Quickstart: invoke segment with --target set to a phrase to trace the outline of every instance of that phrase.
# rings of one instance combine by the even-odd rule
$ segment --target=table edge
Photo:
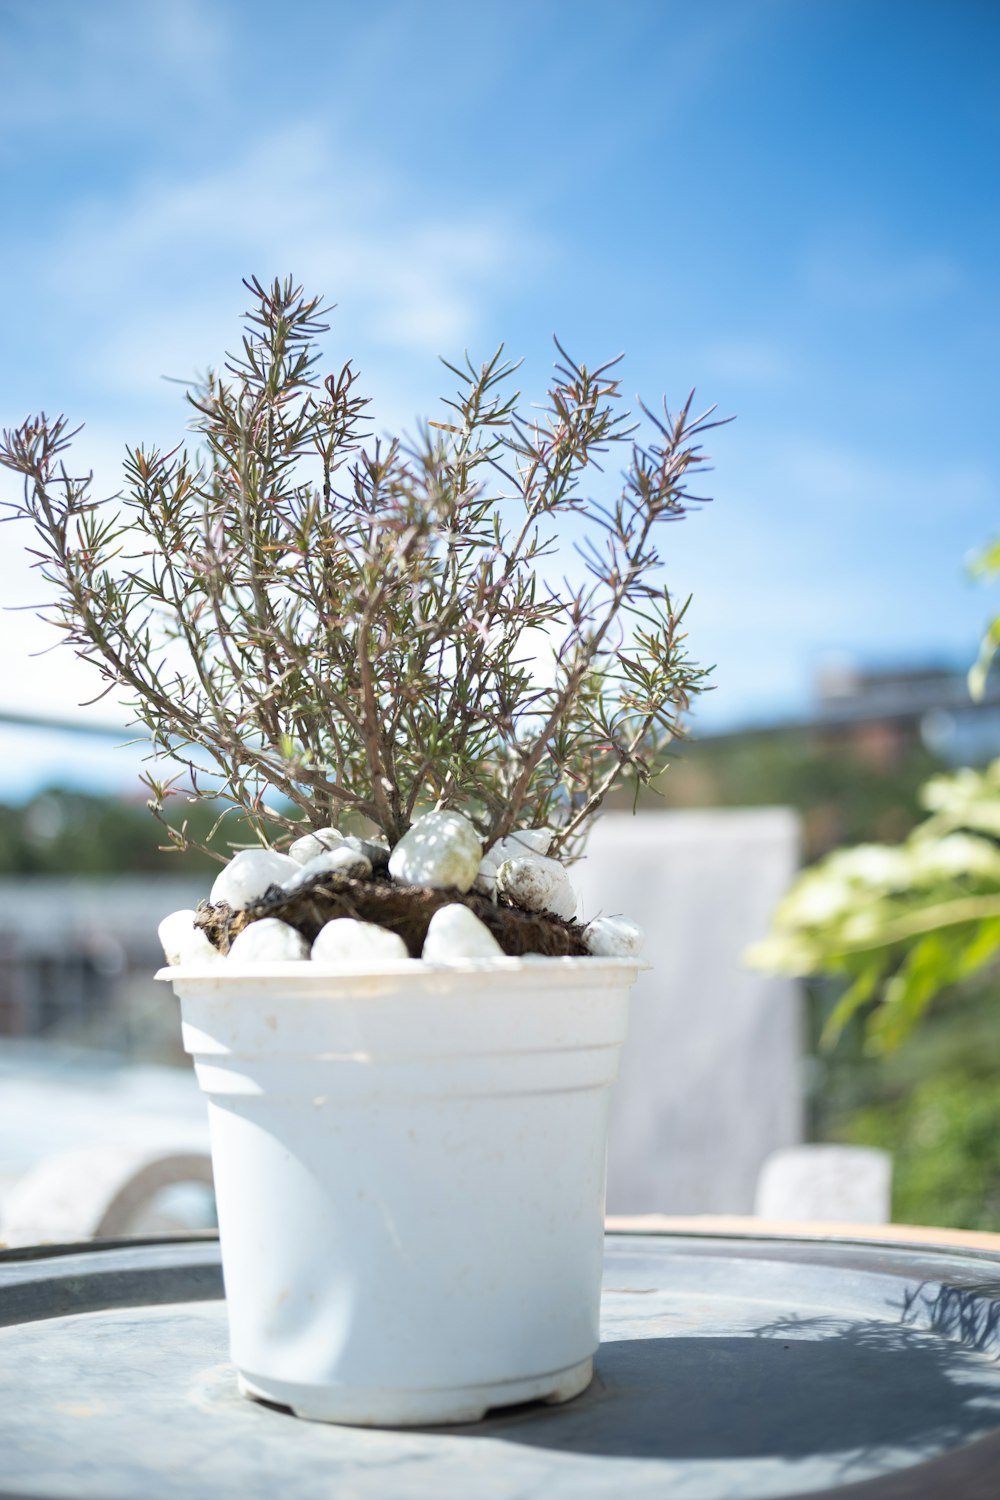
[[[849,1241],[925,1248],[982,1250],[1000,1254],[1000,1233],[895,1223],[877,1224],[833,1220],[829,1221],[769,1220],[749,1216],[644,1214],[640,1215],[609,1215],[605,1222],[606,1233],[657,1235],[695,1235],[733,1238]]]

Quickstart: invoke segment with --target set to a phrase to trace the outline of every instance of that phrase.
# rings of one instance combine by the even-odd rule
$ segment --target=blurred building
[[[667,772],[649,793],[639,793],[641,807],[688,808],[790,806],[801,816],[803,858],[807,863],[838,846],[874,840],[893,843],[905,837],[923,815],[921,789],[931,777],[957,765],[981,765],[1000,755],[1000,685],[991,681],[982,703],[970,699],[965,670],[946,664],[874,670],[843,661],[827,666],[818,677],[812,711],[797,716],[715,732],[694,727],[691,737],[674,746]],[[617,793],[613,805],[629,806],[627,792]]]
[[[111,880],[35,878],[0,880],[0,1037],[39,1037],[94,1046],[150,1060],[180,1060],[179,1028],[172,991],[152,978],[163,959],[157,936],[158,923],[169,911],[194,906],[203,893],[203,882],[149,877]]]
[[[982,702],[970,698],[966,672],[944,665],[891,670],[865,670],[846,664],[827,667],[819,674],[816,716],[802,727],[812,732],[818,744],[828,748],[847,747],[872,764],[888,770],[900,764],[910,750],[919,745],[955,765],[982,764],[1000,754],[1000,682],[990,679]]]
[[[916,749],[923,749],[953,765],[980,765],[1000,755],[1000,680],[990,679],[981,702],[971,699],[966,671],[942,664],[874,671],[846,661],[824,667],[817,676],[815,710],[806,716],[697,735],[697,742],[715,745],[792,737],[817,751],[845,751],[881,771],[892,772]]]

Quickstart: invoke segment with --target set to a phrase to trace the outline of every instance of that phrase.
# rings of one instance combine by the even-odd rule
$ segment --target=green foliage
[[[126,701],[152,741],[151,805],[159,815],[175,789],[243,813],[260,839],[271,816],[287,836],[346,817],[368,820],[395,842],[422,806],[458,806],[475,819],[487,845],[524,823],[556,826],[556,848],[572,849],[617,779],[653,775],[704,675],[687,660],[683,617],[659,578],[658,533],[700,499],[689,488],[705,461],[698,440],[714,423],[685,404],[676,416],[643,411],[651,436],[643,443],[623,406],[613,361],[591,371],[561,350],[546,405],[523,415],[501,350],[483,365],[447,366],[459,384],[444,421],[424,424],[414,442],[368,440],[352,365],[321,378],[317,345],[323,308],[289,281],[266,288],[255,279],[241,351],[188,393],[196,441],[190,450],[128,449],[122,502],[92,500],[89,480],[69,472],[63,458],[72,437],[64,418],[34,417],[3,437],[0,461],[24,478],[24,499],[10,510],[35,525],[41,574],[58,592],[52,619],[73,646]],[[586,582],[557,591],[541,586],[538,566],[552,554],[563,516],[573,516]],[[610,504],[592,499],[593,473],[609,453],[622,478]],[[166,825],[177,849],[196,841],[192,825]]]
[[[117,877],[130,874],[164,874],[157,828],[142,805],[56,788],[43,792],[22,805],[0,804],[0,876]],[[171,873],[209,874],[213,862],[194,847],[177,855]],[[208,804],[191,808],[191,821],[197,837],[206,837],[217,815]]]
[[[859,1110],[851,1119],[843,1136],[849,1142],[879,1147],[891,1153],[894,1161],[893,1219],[905,1223],[988,1230],[1000,1230],[1000,1095],[995,1076],[983,1079],[960,1072],[937,1074],[917,1083],[907,1096],[883,1105]]]
[[[889,1056],[859,1057],[860,1027],[852,1023],[836,1048],[817,1062],[822,1081],[815,1099],[814,1131],[817,1137],[879,1147],[893,1155],[893,1218],[906,1222],[1000,1231],[1000,1007],[995,976],[983,975],[951,993],[902,1048]]]
[[[823,1050],[813,1059],[812,1134],[883,1148],[894,1157],[893,1217],[900,1221],[1000,1230],[1000,1041],[996,965],[1000,944],[1000,764],[999,760],[983,770],[967,769],[930,778],[920,794],[926,817],[898,844],[863,843],[834,852],[801,875],[775,914],[770,935],[748,955],[759,966],[806,977],[809,1010]],[[973,696],[980,696],[1000,639],[1000,619],[991,626],[969,680]],[[991,577],[1000,573],[1000,542],[983,554],[977,571]]]
[[[908,1035],[936,996],[987,967],[1000,951],[1000,760],[982,771],[966,769],[928,781],[922,796],[929,815],[900,846],[865,844],[833,853],[800,876],[775,913],[770,936],[749,952],[753,964],[795,975],[834,974],[847,984],[828,1023],[827,1040],[834,1040],[854,1014],[874,1002],[868,1030],[871,1050],[890,1051]]]
[[[974,699],[981,700],[985,689],[987,678],[1000,646],[1000,615],[996,615],[984,633],[977,659],[969,673],[969,690]],[[975,560],[971,571],[974,577],[995,580],[1000,574],[1000,539],[996,539],[981,551]]]

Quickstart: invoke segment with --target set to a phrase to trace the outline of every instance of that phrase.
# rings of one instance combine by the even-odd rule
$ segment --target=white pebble
[[[471,888],[478,874],[482,855],[482,845],[474,826],[461,814],[451,811],[430,812],[417,819],[393,850],[389,860],[389,872],[398,883],[441,889],[456,889],[464,893]]]
[[[596,956],[621,957],[637,957],[641,952],[646,937],[642,929],[636,922],[621,916],[597,917],[586,926],[584,940],[590,953]]]
[[[549,828],[520,829],[497,841],[483,854],[474,888],[490,895],[495,895],[497,873],[501,864],[508,860],[527,854],[547,855],[555,832]]]
[[[315,857],[304,864],[282,885],[285,891],[292,892],[300,888],[317,876],[333,873],[353,878],[366,878],[372,874],[372,865],[365,856],[344,843]]]
[[[428,961],[443,964],[471,959],[503,956],[503,950],[493,935],[481,920],[465,905],[456,903],[439,908],[432,916],[422,950],[422,958]]]
[[[299,961],[308,959],[310,955],[309,943],[295,928],[277,918],[264,918],[248,924],[237,936],[232,943],[228,955],[228,962],[253,963]]]
[[[313,943],[312,960],[325,963],[357,963],[376,964],[388,960],[408,959],[407,945],[400,936],[376,924],[348,917],[334,919],[324,925]]]
[[[196,913],[189,909],[181,909],[167,916],[159,924],[158,933],[167,963],[172,966],[220,961],[222,957],[202,929],[194,925]]]
[[[298,871],[296,860],[270,849],[260,848],[239,851],[218,875],[213,885],[210,899],[213,905],[224,901],[233,911],[245,909],[265,894],[271,885],[280,886]]]
[[[314,831],[299,838],[290,845],[287,854],[301,866],[343,842],[343,835],[335,828],[329,827]]]
[[[519,907],[527,911],[551,913],[568,921],[575,917],[578,901],[576,892],[564,867],[558,860],[536,855],[527,855],[503,861],[497,872],[497,889]]]

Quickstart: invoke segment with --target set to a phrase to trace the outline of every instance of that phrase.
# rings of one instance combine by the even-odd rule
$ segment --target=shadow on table
[[[957,1445],[1000,1425],[1000,1370],[984,1358],[922,1331],[875,1322],[846,1324],[838,1320],[814,1319],[742,1336],[625,1339],[602,1344],[596,1361],[594,1382],[588,1391],[564,1407],[525,1406],[498,1412],[473,1428],[452,1429],[455,1433],[581,1454],[687,1460],[796,1459],[819,1454],[877,1455],[893,1448],[897,1462],[912,1462]]]

